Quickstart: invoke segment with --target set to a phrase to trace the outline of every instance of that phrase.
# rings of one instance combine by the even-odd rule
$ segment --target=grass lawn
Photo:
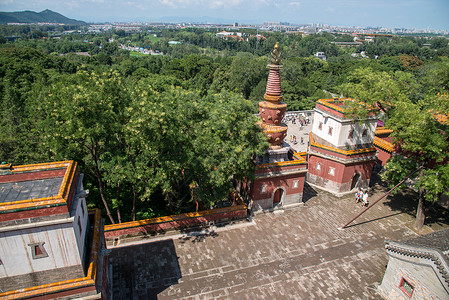
[[[154,37],[153,35],[149,35],[145,37],[147,38],[153,43],[154,43],[160,40],[161,39],[163,38],[159,37]]]
[[[143,56],[149,56],[146,54],[140,53],[136,51],[130,51],[130,55],[133,56],[140,56],[138,57]]]

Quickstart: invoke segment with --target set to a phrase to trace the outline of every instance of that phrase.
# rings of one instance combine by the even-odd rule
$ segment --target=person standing
[[[356,203],[359,203],[362,199],[363,193],[360,187],[359,186],[357,193],[356,191],[355,197]]]
[[[365,206],[368,206],[369,205],[368,198],[368,192],[366,189],[365,191],[362,198],[363,202],[364,207]]]

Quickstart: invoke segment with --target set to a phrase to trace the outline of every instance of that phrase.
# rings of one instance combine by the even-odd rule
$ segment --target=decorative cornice
[[[385,128],[386,127],[376,127],[375,134],[376,135],[386,134],[390,134],[394,131],[393,130]]]
[[[374,146],[378,147],[390,153],[392,153],[394,152],[394,148],[393,144],[380,138],[376,136],[375,135],[373,142]]]
[[[262,164],[257,165],[256,168],[257,169],[262,169],[276,167],[282,167],[298,165],[305,164],[307,163],[305,159],[301,157],[297,158],[299,159],[289,161],[277,162]]]
[[[288,126],[282,123],[279,125],[272,125],[264,123],[261,121],[257,123],[262,127],[262,128],[264,132],[268,134],[273,133],[287,132]]]
[[[324,144],[315,143],[312,132],[310,132],[309,135],[310,146],[312,146],[326,150],[348,156],[363,154],[369,153],[371,152],[375,152],[378,150],[374,147],[370,147],[361,149],[353,150],[344,150],[329,146],[323,145]]]
[[[280,103],[274,103],[266,101],[263,101],[259,102],[259,107],[263,108],[272,109],[286,109],[287,105],[287,104],[282,102]]]
[[[271,102],[278,102],[282,101],[283,97],[282,95],[272,95],[264,94],[264,99]],[[260,107],[260,102],[259,105]]]

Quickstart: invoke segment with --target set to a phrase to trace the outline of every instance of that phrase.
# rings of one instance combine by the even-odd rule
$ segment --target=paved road
[[[408,226],[413,219],[410,215],[394,209],[390,198],[384,200],[355,222],[355,226],[342,230],[337,229],[363,209],[353,201],[352,197],[336,198],[325,192],[318,193],[307,185],[305,193],[305,205],[291,210],[257,215],[250,226],[236,226],[194,237],[178,237],[167,240],[113,249],[110,258],[113,279],[112,294],[114,299],[382,299],[375,291],[382,278],[387,261],[384,245],[385,239],[404,240],[417,236]],[[375,189],[371,198],[375,199],[382,194],[380,189]]]

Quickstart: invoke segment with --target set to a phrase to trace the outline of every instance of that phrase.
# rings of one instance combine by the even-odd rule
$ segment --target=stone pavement
[[[290,120],[284,123],[288,126],[287,135],[285,139],[285,142],[291,146],[296,152],[305,152],[308,150],[309,134],[312,130],[313,113],[309,117],[310,123],[305,126],[300,126],[299,121],[300,120],[296,120],[296,124],[293,124],[291,120]],[[290,136],[294,136],[292,135],[296,136],[296,139],[297,143],[295,144],[291,142],[290,141]],[[301,144],[301,136],[303,139],[303,144]]]
[[[337,198],[325,192],[317,192],[306,185],[304,205],[293,209],[271,213],[256,215],[252,226],[231,226],[222,230],[196,236],[187,236],[138,245],[118,247],[111,250],[110,262],[113,284],[111,288],[112,299],[382,299],[376,292],[376,287],[381,281],[388,260],[383,244],[386,239],[401,241],[417,236],[408,226],[413,220],[412,216],[396,208],[393,197],[384,199],[357,220],[348,229],[338,229],[364,208],[355,203],[352,196]],[[377,186],[370,197],[371,201],[379,198],[383,190]]]

